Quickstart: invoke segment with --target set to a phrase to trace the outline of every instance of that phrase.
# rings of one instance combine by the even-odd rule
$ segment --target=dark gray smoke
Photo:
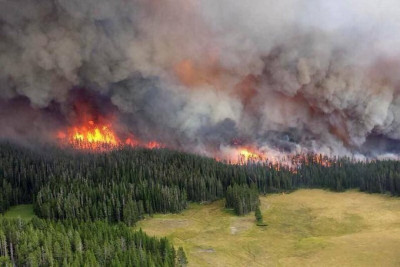
[[[388,152],[380,139],[396,143],[400,138],[399,56],[400,52],[400,3],[396,0],[342,0],[334,1],[312,0],[260,0],[246,1],[224,0],[113,0],[0,0],[0,113],[1,136],[23,139],[32,134],[32,125],[38,137],[51,139],[49,131],[71,122],[71,99],[78,88],[88,92],[93,99],[104,98],[113,106],[120,127],[145,139],[156,139],[170,146],[212,155],[217,151],[224,153],[233,146],[250,144],[269,151],[295,152],[310,151],[339,155],[359,154],[371,156]]]

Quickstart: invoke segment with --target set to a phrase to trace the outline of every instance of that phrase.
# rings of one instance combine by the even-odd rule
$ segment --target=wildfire
[[[100,125],[96,124],[93,120],[89,120],[86,124],[72,127],[68,129],[64,132],[60,131],[58,134],[58,138],[63,140],[71,144],[74,148],[85,149],[103,149],[115,147],[119,145],[119,140],[111,129],[111,126],[106,124]]]
[[[299,154],[291,157],[290,159],[293,166],[298,166],[302,164],[309,164],[316,163],[324,167],[331,167],[335,160],[326,156],[324,156],[320,154]]]
[[[265,155],[259,152],[254,150],[250,150],[249,148],[241,148],[238,152],[239,162],[242,163],[248,162],[251,161],[265,161],[266,159]]]
[[[111,121],[103,118],[96,121],[91,119],[84,123],[69,127],[57,133],[57,137],[62,145],[66,145],[78,150],[105,151],[116,149],[124,146],[137,147],[143,147],[151,149],[166,147],[156,141],[144,142],[137,138],[131,134],[127,135],[122,139],[114,130]],[[249,145],[242,145],[240,141],[234,140],[231,146],[222,148],[219,154],[215,154],[213,158],[234,164],[261,163],[271,164],[277,170],[284,167],[293,172],[296,172],[298,167],[304,164],[316,163],[324,167],[330,167],[333,161],[329,157],[315,154],[300,154],[292,155],[284,154],[284,156],[271,150],[267,150],[264,148],[258,149]]]
[[[97,123],[90,119],[88,122],[81,125],[70,127],[63,131],[58,131],[57,136],[63,145],[69,145],[75,149],[86,150],[101,151],[110,150],[125,146],[137,147],[137,146],[149,148],[151,149],[164,147],[161,144],[155,141],[147,142],[142,142],[131,135],[123,141],[117,135],[113,130],[111,123]]]
[[[308,153],[295,154],[285,153],[266,148],[266,147],[258,149],[252,146],[246,146],[240,145],[240,141],[235,140],[230,147],[222,147],[222,154],[218,155],[217,160],[220,160],[234,164],[260,163],[267,164],[277,170],[284,168],[295,174],[300,166],[304,165],[315,164],[325,167],[331,167],[335,162],[335,160],[325,155]]]
[[[218,160],[219,160],[232,163],[233,164],[245,164],[249,162],[263,162],[269,160],[266,155],[266,154],[256,149],[249,146],[231,146],[227,147],[223,147],[218,156],[213,156]]]

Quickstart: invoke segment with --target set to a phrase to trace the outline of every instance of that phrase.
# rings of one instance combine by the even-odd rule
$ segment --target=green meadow
[[[350,191],[339,193],[314,189],[312,190],[299,190],[289,194],[272,194],[260,197],[262,214],[268,226],[264,227],[256,226],[254,213],[241,217],[233,215],[231,211],[224,209],[224,201],[219,201],[209,204],[193,204],[186,210],[179,214],[156,215],[139,222],[137,228],[141,227],[148,235],[167,236],[177,246],[184,246],[190,266],[400,266],[400,198]]]
[[[25,204],[27,205],[19,205],[11,207],[8,211],[5,212],[3,216],[10,219],[19,218],[20,218],[23,220],[29,221],[30,220],[35,216],[33,209],[33,205],[29,204]]]

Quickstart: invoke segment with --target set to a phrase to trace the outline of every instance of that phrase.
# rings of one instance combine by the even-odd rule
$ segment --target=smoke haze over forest
[[[251,146],[269,153],[276,151],[291,153],[314,152],[335,155],[379,156],[400,151],[400,3],[395,0],[353,0],[349,1],[297,0],[259,0],[245,1],[223,0],[114,0],[40,0],[0,0],[0,136],[28,143],[37,140],[48,142],[56,141],[55,134],[59,129],[79,123],[86,118],[111,121],[116,132],[121,135],[133,134],[142,140],[155,140],[170,147],[208,155],[223,154],[238,145]]]

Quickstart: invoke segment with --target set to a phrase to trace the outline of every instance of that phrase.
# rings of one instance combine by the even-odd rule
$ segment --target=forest
[[[133,231],[124,224],[118,224],[111,226],[101,221],[84,223],[77,220],[65,220],[57,222],[35,218],[28,223],[20,220],[12,220],[0,218],[0,266],[113,266],[175,266],[182,256],[177,254],[174,248],[166,238],[158,239],[153,237],[149,237],[141,231]]]
[[[125,148],[105,153],[79,152],[48,147],[40,149],[31,149],[4,142],[0,147],[0,212],[5,212],[11,205],[34,203],[35,212],[40,218],[59,219],[75,218],[85,221],[102,220],[110,222],[124,222],[128,225],[132,225],[144,216],[156,213],[179,212],[185,208],[188,202],[208,202],[224,198],[229,188],[237,185],[255,188],[262,194],[294,190],[298,188],[321,188],[339,191],[355,188],[371,193],[389,193],[393,195],[400,195],[400,162],[388,160],[382,161],[358,161],[348,158],[335,158],[329,159],[320,155],[311,154],[296,158],[300,162],[295,170],[284,165],[268,163],[250,162],[243,164],[229,164],[205,157],[166,149],[140,149]]]
[[[4,232],[0,232],[0,254],[4,263],[11,260],[22,265],[41,265],[45,262],[52,261],[58,265],[74,263],[78,265],[85,265],[84,261],[88,259],[110,265],[119,266],[117,261],[138,266],[173,266],[178,263],[175,249],[164,239],[158,240],[149,238],[143,233],[131,234],[127,229],[146,216],[156,213],[178,213],[187,207],[188,202],[210,202],[226,197],[226,207],[233,209],[236,214],[241,215],[256,210],[258,203],[258,195],[277,192],[290,191],[300,188],[321,188],[339,191],[356,188],[369,193],[387,193],[393,195],[400,195],[400,163],[396,161],[359,161],[349,158],[329,158],[313,154],[296,156],[296,168],[281,164],[274,164],[267,162],[248,162],[244,164],[231,164],[200,156],[166,149],[123,148],[105,153],[80,152],[52,147],[44,147],[40,149],[28,148],[4,142],[0,146],[0,213],[4,213],[9,207],[15,205],[33,203],[35,214],[40,218],[28,223],[0,220]],[[59,238],[58,245],[70,248],[64,257],[58,257],[56,251],[42,252],[47,248],[54,249],[58,248],[48,235],[53,235]],[[110,246],[106,256],[101,253],[96,254],[95,244],[106,243]],[[34,236],[43,247],[41,251],[34,250],[27,236]],[[88,250],[77,253],[74,238],[80,239],[86,244],[94,244],[83,246]],[[104,236],[85,234],[102,228]],[[26,264],[34,258],[40,261]],[[144,245],[147,241],[152,244],[148,247]],[[31,255],[42,254],[38,258]],[[132,251],[127,254],[120,251]]]

